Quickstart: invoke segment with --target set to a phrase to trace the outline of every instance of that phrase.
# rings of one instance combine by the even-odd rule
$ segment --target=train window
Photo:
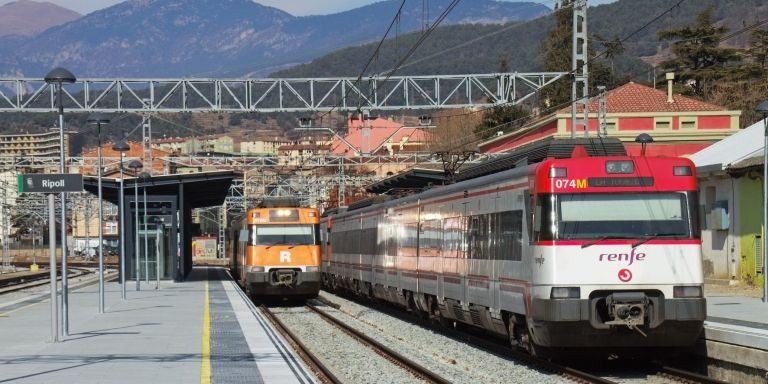
[[[377,235],[377,228],[368,228],[361,231],[362,235],[360,237],[360,252],[363,254],[372,255],[376,253]]]
[[[253,226],[253,231],[251,231],[251,245],[277,245],[281,244],[294,245],[310,245],[316,243],[315,235],[313,225],[266,225],[262,226]]]
[[[458,257],[458,251],[463,240],[464,235],[461,223],[461,218],[456,217],[454,218],[446,218],[443,222],[443,254],[442,252],[443,257],[449,257],[454,258]]]
[[[348,236],[346,242],[350,245],[350,249],[348,253],[353,254],[359,254],[361,251],[361,237],[360,230],[354,230],[352,231],[348,231],[347,234]]]
[[[488,244],[489,244],[488,240],[490,232],[489,229],[489,215],[475,215],[469,217],[468,234],[468,242],[469,258],[474,259],[490,259]]]
[[[498,214],[498,229],[495,234],[497,238],[496,242],[497,258],[501,260],[505,260],[518,261],[522,260],[522,229],[523,211],[519,210],[502,212]]]
[[[386,254],[389,256],[396,256],[397,254],[398,240],[397,242],[398,236],[398,231],[396,225],[388,225],[387,229]]]
[[[607,236],[633,238],[644,238],[649,236],[666,238],[688,238],[698,236],[693,230],[698,226],[695,209],[696,197],[692,194],[672,192],[654,192],[652,193],[614,193],[562,194],[556,196],[557,215],[554,220],[557,234],[552,238],[567,239],[591,239]]]
[[[376,230],[377,241],[376,244],[376,255],[384,255],[386,252],[386,238],[387,240],[386,229],[387,227],[384,225],[380,225]]]
[[[418,223],[407,223],[396,229],[398,241],[398,255],[403,256],[415,256],[418,243]]]
[[[524,214],[526,218],[526,222],[527,236],[529,243],[532,243],[533,214],[531,207],[532,197],[529,192],[529,190],[523,190],[524,202]]]
[[[428,249],[440,252],[443,246],[442,225],[441,220],[429,220],[420,224],[419,245],[419,249]]]

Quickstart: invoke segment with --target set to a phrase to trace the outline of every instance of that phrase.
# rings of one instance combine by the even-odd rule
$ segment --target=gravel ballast
[[[533,367],[504,358],[439,334],[414,324],[396,318],[326,292],[321,292],[322,298],[340,306],[338,310],[328,307],[322,307],[323,310],[349,325],[453,382],[470,384],[487,383],[532,382],[539,383],[564,383],[569,381],[555,374],[540,371]]]
[[[306,308],[271,308],[272,312],[319,358],[337,378],[346,383],[382,383],[391,384],[424,383],[413,375],[386,359],[344,332],[337,328]]]

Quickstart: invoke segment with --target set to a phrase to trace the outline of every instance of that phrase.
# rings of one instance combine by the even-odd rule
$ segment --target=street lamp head
[[[75,82],[76,78],[70,71],[62,67],[58,67],[53,69],[44,77],[44,81],[49,84],[54,83],[65,83],[70,84]]]
[[[87,123],[92,124],[106,124],[110,123],[110,116],[106,114],[100,113],[92,113],[87,119]]]
[[[137,160],[132,160],[127,166],[132,169],[136,170],[144,168],[143,167],[143,165],[141,161]]]
[[[152,175],[147,172],[141,172],[138,176],[140,179],[145,180],[150,179]]]
[[[653,142],[653,137],[646,133],[641,133],[635,138],[635,142],[640,143],[641,145],[641,156],[644,156],[646,151],[646,145]]]
[[[112,150],[120,152],[125,152],[130,150],[130,146],[129,145],[124,139],[125,138],[121,138],[121,139],[114,143],[112,147]]]
[[[635,142],[643,144],[653,143],[653,137],[646,133],[641,133],[635,138]]]

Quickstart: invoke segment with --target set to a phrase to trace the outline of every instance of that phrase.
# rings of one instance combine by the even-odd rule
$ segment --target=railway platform
[[[91,285],[70,291],[70,330],[60,343],[52,343],[50,339],[50,306],[46,300],[0,304],[0,383],[41,383],[60,382],[83,383],[210,383],[214,382],[283,383],[313,383],[315,378],[222,268],[195,267],[189,279],[183,283],[162,282],[158,291],[152,281],[137,292],[134,281],[128,282],[127,300],[120,299],[120,285],[114,281],[106,284],[106,306],[104,314],[98,314],[97,285]]]
[[[710,376],[723,380],[736,383],[763,382],[768,379],[768,303],[763,303],[760,298],[723,294],[707,294],[707,318],[705,322],[704,334],[697,349],[697,353],[707,357]]]

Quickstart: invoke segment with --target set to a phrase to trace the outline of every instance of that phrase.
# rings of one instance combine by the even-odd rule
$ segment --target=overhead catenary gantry
[[[74,83],[63,87],[63,102],[68,112],[301,112],[309,113],[331,111],[433,109],[487,107],[503,104],[517,104],[532,97],[542,88],[567,75],[563,72],[538,72],[524,73],[505,73],[428,76],[404,76],[356,78],[350,77],[329,78],[195,79],[188,78],[166,79],[127,79],[109,78],[79,79]],[[40,78],[0,78],[0,112],[48,112],[57,110],[54,87]]]

